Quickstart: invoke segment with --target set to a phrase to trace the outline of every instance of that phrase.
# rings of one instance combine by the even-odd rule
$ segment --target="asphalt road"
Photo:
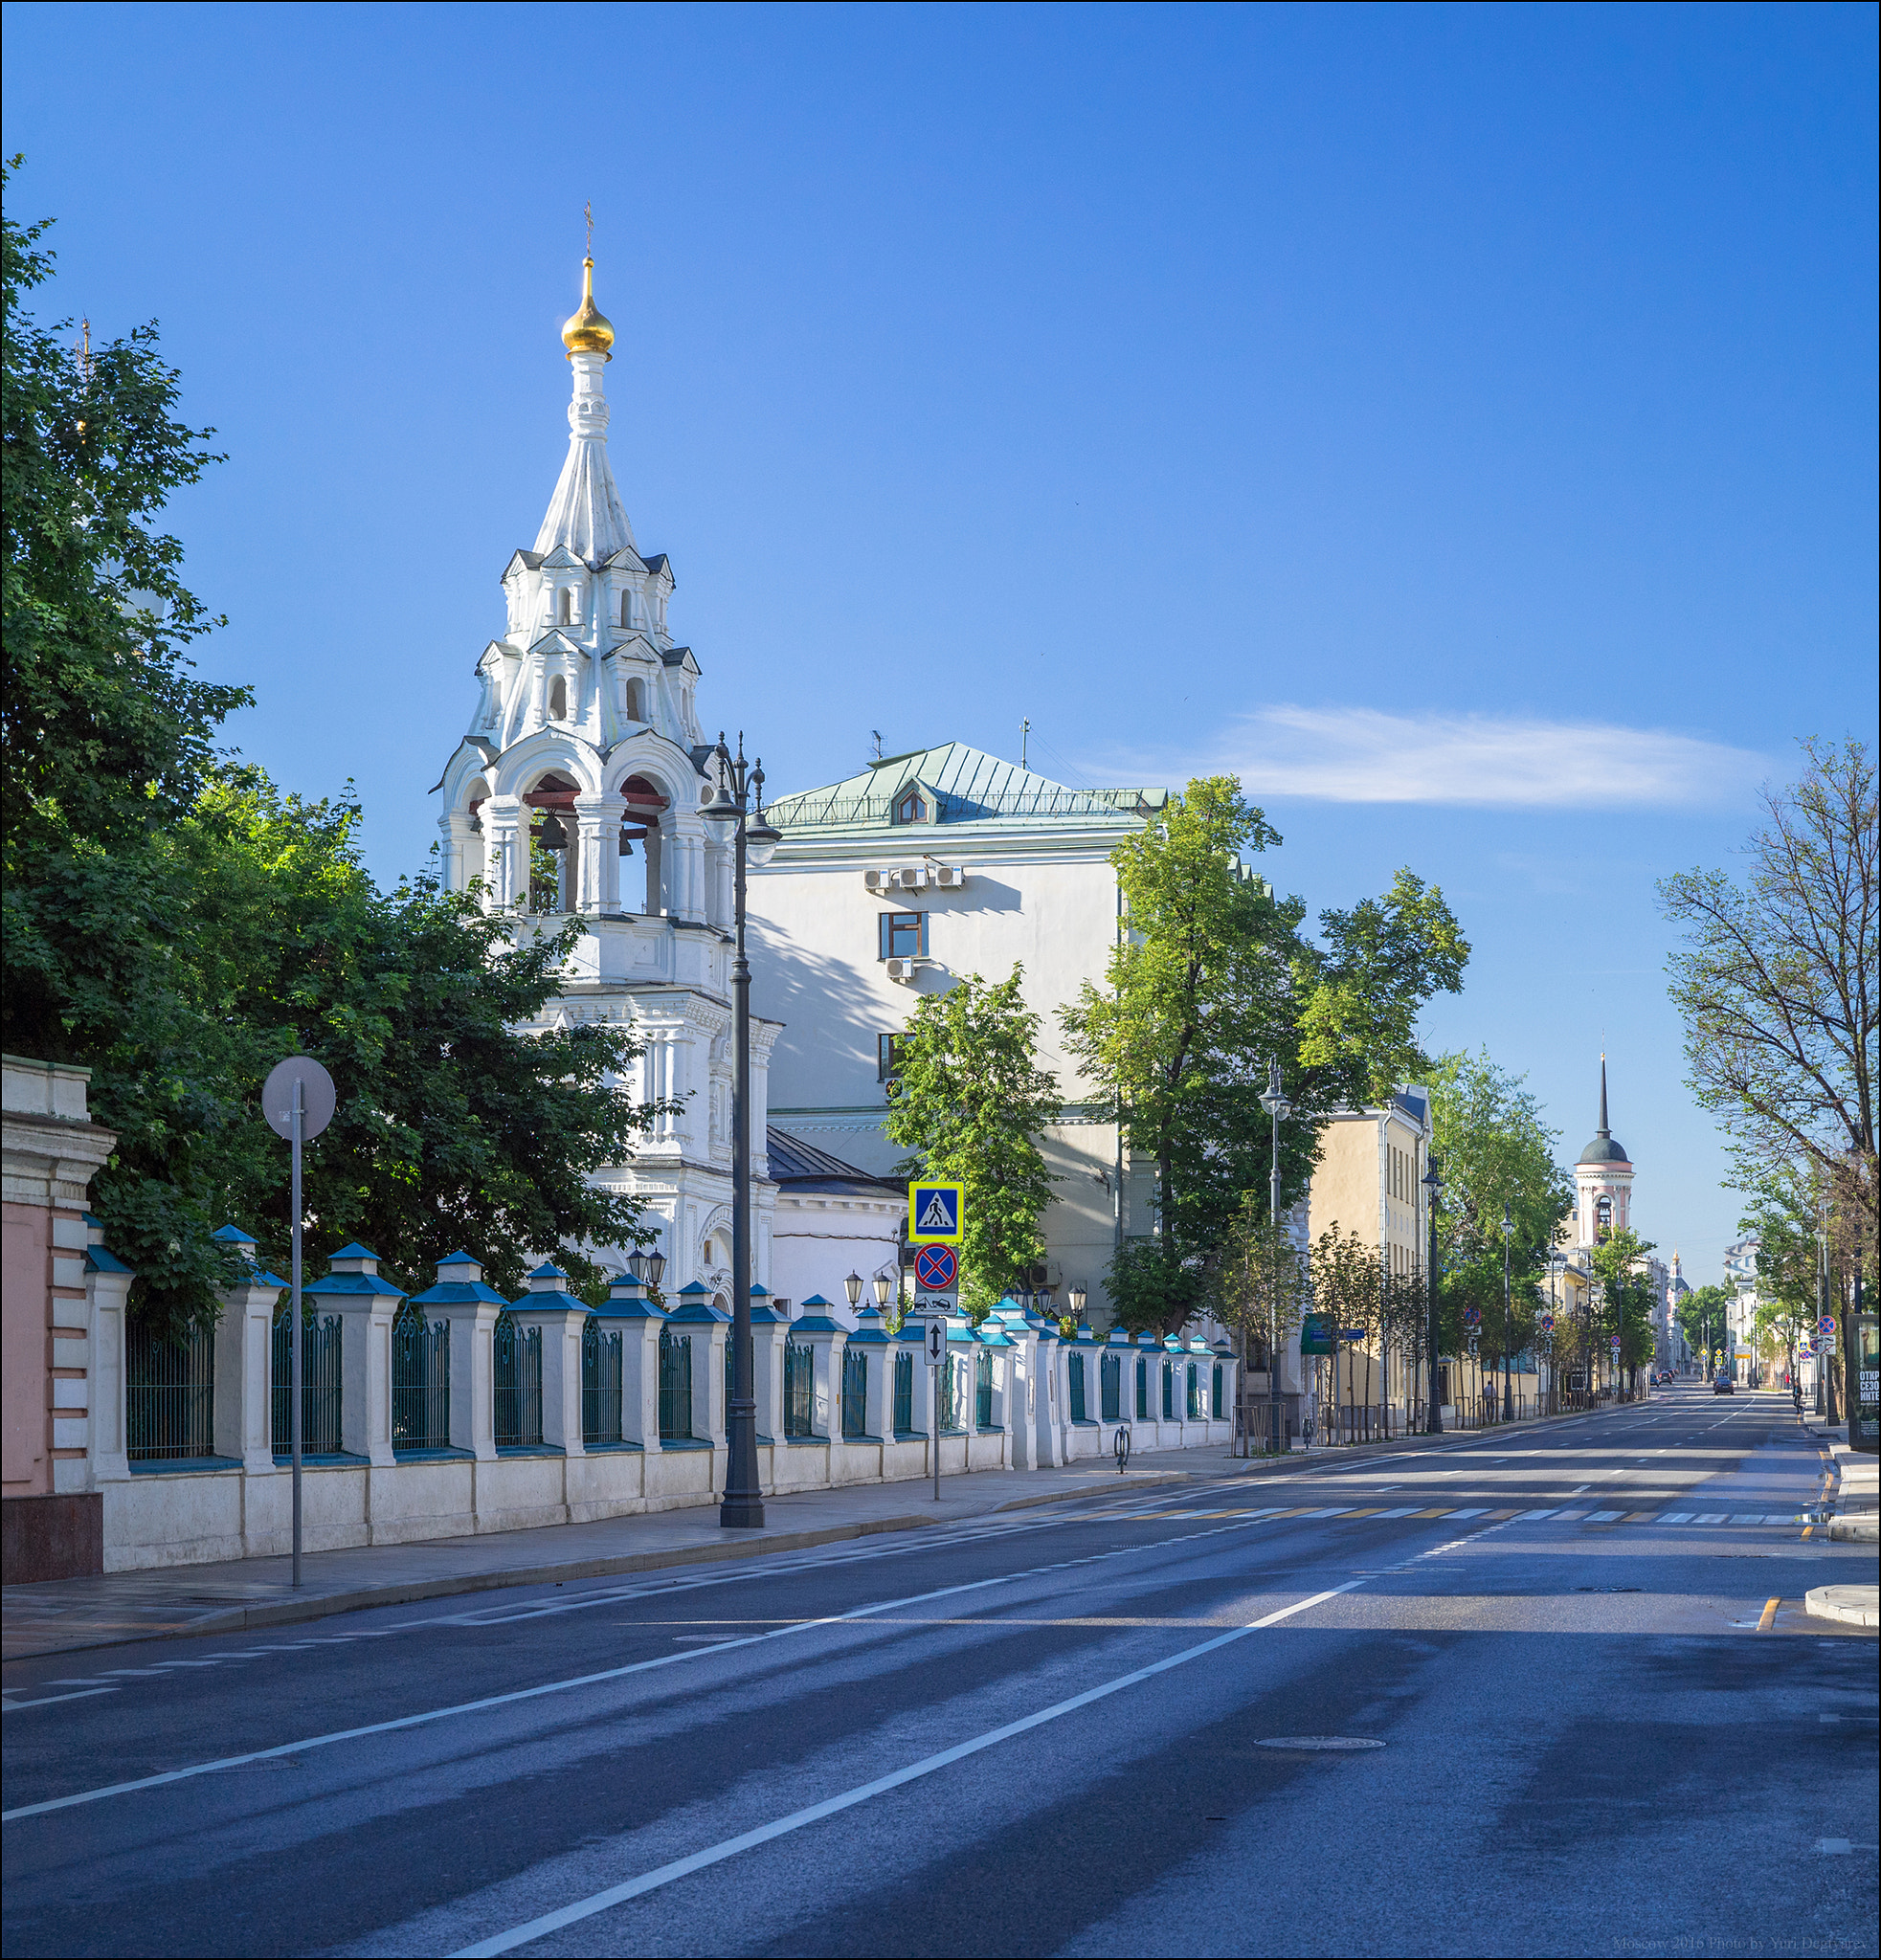
[[[1822,1454],[1777,1395],[1720,1397],[1687,1388],[1649,1407],[1288,1475],[1173,1487],[795,1555],[354,1615],[270,1637],[155,1642],[7,1666],[1,1931],[6,1953],[1556,1954],[1874,1953],[1877,1942],[1876,1640],[1803,1615],[1808,1587],[1874,1577],[1872,1548],[1822,1542],[1792,1520],[1821,1490]]]

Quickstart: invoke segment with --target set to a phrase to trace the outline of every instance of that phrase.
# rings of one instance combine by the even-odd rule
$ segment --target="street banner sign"
[[[926,1337],[924,1358],[929,1367],[938,1367],[946,1357],[947,1327],[944,1320],[930,1318],[926,1325]]]
[[[1316,1312],[1307,1314],[1303,1317],[1300,1333],[1300,1352],[1304,1355],[1330,1356],[1335,1352],[1335,1324],[1331,1314]]]
[[[1367,1330],[1363,1327],[1347,1327],[1340,1330],[1340,1339],[1347,1343],[1358,1343],[1365,1339]]]
[[[917,1252],[914,1268],[917,1287],[924,1293],[950,1293],[954,1290],[957,1279],[957,1256],[950,1245],[922,1245]]]
[[[909,1210],[908,1240],[917,1243],[938,1241],[958,1244],[962,1237],[963,1188],[959,1183],[937,1183],[925,1181],[908,1185]]]

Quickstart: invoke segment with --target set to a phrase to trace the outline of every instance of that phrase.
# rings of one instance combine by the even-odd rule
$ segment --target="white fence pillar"
[[[378,1255],[357,1244],[348,1244],[331,1258],[328,1277],[303,1288],[303,1295],[341,1319],[341,1439],[344,1452],[366,1459],[375,1466],[391,1467],[394,1461],[391,1438],[392,1331],[393,1317],[404,1296],[377,1275]]]

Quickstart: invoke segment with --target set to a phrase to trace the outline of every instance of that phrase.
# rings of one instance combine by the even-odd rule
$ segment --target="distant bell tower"
[[[1577,1241],[1583,1246],[1594,1245],[1614,1232],[1630,1228],[1630,1194],[1635,1170],[1623,1147],[1613,1138],[1609,1125],[1606,1064],[1603,1053],[1601,1058],[1600,1116],[1598,1132],[1581,1152],[1575,1168],[1577,1198]]]

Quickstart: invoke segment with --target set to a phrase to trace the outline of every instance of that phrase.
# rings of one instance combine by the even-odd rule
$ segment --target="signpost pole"
[[[946,1352],[946,1323],[943,1319],[936,1324],[939,1327],[940,1358],[930,1369],[933,1388],[932,1450],[933,1502],[940,1503],[940,1463],[942,1392],[942,1370],[950,1365]]]
[[[302,1585],[302,1389],[303,1371],[302,1290],[302,1137],[305,1114],[304,1083],[299,1078],[293,1082],[291,1169],[290,1425],[292,1498],[292,1586],[297,1589]]]

